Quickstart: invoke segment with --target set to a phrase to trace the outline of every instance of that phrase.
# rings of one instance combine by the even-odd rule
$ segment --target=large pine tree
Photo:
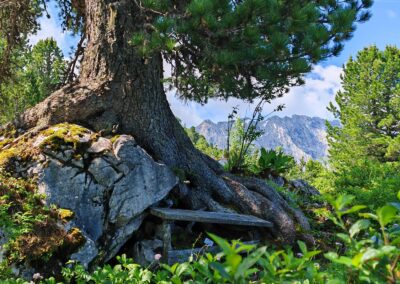
[[[225,174],[218,163],[196,150],[171,111],[166,97],[163,83],[167,81],[174,85],[182,98],[206,102],[208,98],[221,98],[236,97],[250,100],[259,97],[270,100],[285,93],[289,87],[303,83],[302,76],[310,70],[312,64],[340,52],[344,41],[350,38],[355,28],[355,23],[367,20],[369,16],[367,9],[372,4],[371,0],[145,0],[57,0],[64,22],[64,27],[82,33],[84,46],[83,57],[78,78],[17,118],[13,123],[18,128],[25,129],[38,128],[65,121],[79,123],[97,130],[118,126],[120,132],[132,134],[143,147],[156,158],[171,166],[186,171],[191,181],[190,192],[181,199],[190,208],[207,208],[211,210],[223,210],[232,209],[271,220],[275,223],[276,233],[291,242],[296,236],[296,223],[307,230],[308,224],[301,212],[290,207],[281,196],[262,181],[250,178],[243,178]],[[0,78],[9,75],[8,66],[12,61],[9,56],[18,45],[23,35],[37,29],[37,17],[42,13],[44,0],[24,0],[20,1],[0,0],[0,37],[6,39],[7,47],[3,53]],[[164,78],[163,67],[164,60],[172,65],[172,74],[168,81]]]

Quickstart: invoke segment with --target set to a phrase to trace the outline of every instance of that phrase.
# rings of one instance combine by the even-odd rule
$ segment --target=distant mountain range
[[[265,132],[260,138],[256,140],[255,145],[269,149],[274,149],[281,146],[284,152],[291,155],[297,160],[306,159],[323,160],[327,157],[328,151],[328,146],[326,136],[326,120],[318,117],[310,117],[302,115],[294,115],[291,117],[284,117],[272,116],[259,123],[259,128]],[[222,149],[226,148],[227,138],[227,122],[221,122],[215,123],[210,120],[206,120],[196,127],[197,132],[205,136],[206,140]],[[339,121],[329,121],[334,125],[340,125]]]

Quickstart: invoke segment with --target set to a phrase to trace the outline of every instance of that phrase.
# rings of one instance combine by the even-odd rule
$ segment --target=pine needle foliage
[[[330,56],[339,54],[343,47],[343,42],[351,37],[355,29],[355,23],[365,21],[371,16],[366,9],[372,5],[372,1],[357,1],[353,0],[341,1],[322,0],[318,1],[266,0],[218,0],[166,1],[148,0],[142,1],[143,9],[153,13],[154,21],[150,28],[134,36],[131,43],[142,51],[143,56],[151,56],[152,52],[161,52],[174,68],[170,80],[184,98],[205,103],[209,97],[225,98],[234,97],[250,100],[259,97],[269,100],[283,95],[289,87],[303,84],[302,75],[311,70],[311,65]]]
[[[368,20],[370,16],[368,9],[372,4],[372,0],[212,0],[134,0],[143,22],[129,40],[135,50],[145,58],[161,53],[172,66],[172,75],[168,79],[172,86],[177,88],[182,98],[206,103],[209,98],[222,98],[235,97],[251,101],[255,98],[263,98],[268,101],[287,92],[289,87],[304,84],[303,75],[309,71],[312,65],[330,56],[339,54],[343,47],[343,43],[353,35],[356,23]],[[12,52],[27,35],[35,32],[38,28],[38,17],[47,13],[45,0],[28,0],[18,1],[0,0],[0,39],[6,42],[4,51],[0,51],[0,81],[10,75],[11,57]],[[77,33],[84,33],[85,21],[85,0],[56,0],[59,8],[62,27]]]

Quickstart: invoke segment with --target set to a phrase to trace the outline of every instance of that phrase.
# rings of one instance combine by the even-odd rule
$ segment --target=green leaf
[[[250,270],[251,267],[264,255],[266,251],[266,247],[261,247],[247,257],[242,261],[238,267],[234,277],[237,279],[241,276],[243,276],[246,272]]]
[[[359,216],[365,218],[373,219],[374,220],[378,220],[378,216],[374,214],[370,213],[359,213]]]
[[[217,262],[212,262],[211,264],[210,262],[210,267],[215,270],[219,272],[219,273],[223,278],[228,279],[230,278],[230,275],[226,272],[225,267],[221,264]]]
[[[228,254],[226,258],[226,262],[231,268],[231,269],[235,271],[241,262],[242,261],[242,257],[238,254]]]
[[[308,253],[307,248],[304,242],[300,241],[297,241],[298,244],[300,249],[303,254],[303,255],[307,253],[307,251]]]
[[[309,259],[310,259],[317,255],[321,253],[321,251],[317,250],[315,251],[310,251],[303,255],[305,256],[302,257]]]
[[[343,216],[345,214],[350,214],[361,210],[366,208],[368,206],[361,205],[357,205],[355,206],[354,206],[349,209],[342,212]]]
[[[353,237],[361,231],[367,229],[370,225],[370,221],[365,219],[360,219],[362,220],[359,220],[352,225],[349,231],[350,235],[350,237]]]
[[[333,204],[336,210],[340,211],[342,210],[354,200],[355,196],[346,194],[345,195],[341,195],[335,200],[334,200]]]
[[[212,239],[212,240],[216,242],[217,244],[222,250],[225,254],[230,254],[232,251],[232,249],[227,241],[222,238],[219,237],[211,233],[208,233],[208,234]]]
[[[175,274],[175,272],[179,264],[180,263],[177,263],[173,264],[170,268],[170,272],[173,274]]]
[[[339,257],[337,253],[331,252],[324,254],[325,258],[329,259],[331,261],[336,263],[343,264],[350,267],[353,266],[352,259],[347,257],[341,256]]]
[[[256,245],[248,244],[241,244],[236,248],[235,252],[238,253],[245,251],[245,252],[249,252],[255,249],[256,247]]]
[[[363,254],[361,260],[363,262],[365,262],[371,259],[376,258],[381,254],[380,250],[372,248],[368,248]]]
[[[377,249],[372,248],[368,248],[363,254],[361,260],[363,262],[365,262],[375,258],[379,258],[383,256],[388,256],[393,252],[397,250],[398,249],[394,246],[382,246],[381,248]]]
[[[176,269],[175,273],[177,276],[181,276],[183,274],[188,271],[190,267],[190,264],[188,263],[183,263],[179,265],[178,266]]]
[[[351,242],[351,237],[350,239],[349,235],[342,233],[338,233],[337,236],[341,239],[348,244],[352,243]]]
[[[363,258],[363,253],[358,253],[360,254],[357,254],[353,257],[352,262],[352,263],[355,267],[359,267],[359,266],[361,262],[362,256]]]
[[[383,227],[390,223],[391,222],[396,218],[397,209],[393,206],[389,205],[386,205],[376,210],[377,214],[378,220],[381,226]]]
[[[182,282],[180,278],[178,277],[180,276],[175,275],[170,279],[173,284],[182,284]]]
[[[342,280],[336,279],[327,279],[327,280],[326,284],[346,284],[346,282]]]
[[[325,254],[324,253],[325,258],[329,259],[330,260],[334,260],[338,258],[339,257],[337,253],[333,252],[329,252]]]

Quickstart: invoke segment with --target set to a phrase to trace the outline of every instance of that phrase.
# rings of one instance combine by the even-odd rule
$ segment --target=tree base
[[[179,197],[186,207],[194,210],[203,209],[212,211],[233,212],[251,215],[273,222],[274,226],[273,235],[286,243],[292,243],[298,238],[313,240],[307,234],[310,228],[308,221],[301,210],[292,206],[271,186],[261,179],[237,176],[225,172],[220,164],[196,149],[173,114],[164,94],[152,100],[148,98],[133,100],[132,97],[118,95],[121,86],[117,87],[114,82],[101,80],[83,84],[78,82],[59,90],[45,100],[23,114],[14,121],[14,128],[27,130],[31,132],[59,123],[67,122],[80,124],[102,133],[108,133],[112,132],[132,135],[138,143],[156,160],[162,161],[174,171],[182,176],[190,184],[181,184]]]

